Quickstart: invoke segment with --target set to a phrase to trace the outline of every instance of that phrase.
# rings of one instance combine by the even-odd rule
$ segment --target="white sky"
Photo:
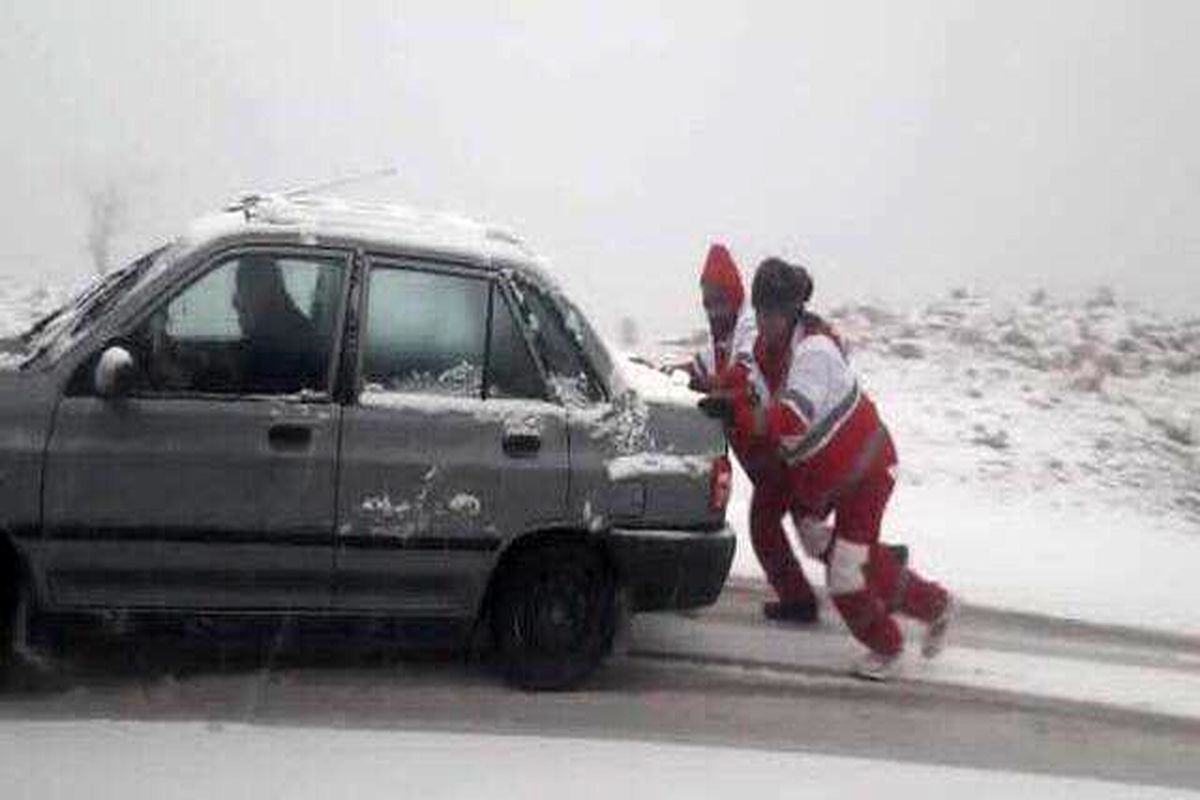
[[[1055,2],[799,2],[714,5],[694,3],[542,3],[58,2],[8,0],[0,12],[0,91],[6,120],[0,128],[0,274],[64,280],[90,270],[84,243],[86,189],[114,180],[128,195],[129,215],[117,249],[126,256],[245,189],[282,189],[395,164],[401,175],[357,187],[351,194],[455,210],[509,224],[555,261],[565,280],[608,325],[629,313],[649,332],[676,331],[699,321],[696,276],[709,240],[726,239],[746,270],[768,253],[806,257],[815,269],[818,306],[864,297],[916,302],[961,284],[1016,297],[1038,287],[1073,296],[1106,282],[1123,295],[1174,311],[1189,311],[1200,297],[1200,162],[1200,2],[1067,0]]]

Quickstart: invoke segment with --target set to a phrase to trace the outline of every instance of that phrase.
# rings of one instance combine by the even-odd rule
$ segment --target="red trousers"
[[[817,599],[785,532],[783,520],[790,507],[790,499],[787,485],[781,470],[765,475],[759,469],[754,486],[750,509],[750,525],[751,541],[757,558],[769,583],[782,603],[813,603]]]
[[[754,486],[750,508],[750,526],[751,542],[757,558],[770,585],[782,603],[815,603],[816,597],[783,527],[784,516],[788,513],[792,500],[785,465],[771,447],[751,445],[733,448],[735,455]]]
[[[911,569],[902,568],[889,549],[880,543],[880,531],[883,514],[895,484],[889,469],[878,469],[867,475],[834,503],[834,541],[827,559],[827,584],[835,606],[855,638],[872,650],[885,655],[898,654],[903,646],[902,636],[892,614],[898,612],[928,623],[940,614],[949,596],[941,586],[920,576]]]

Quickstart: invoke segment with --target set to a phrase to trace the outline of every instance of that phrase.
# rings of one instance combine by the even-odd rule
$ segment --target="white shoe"
[[[927,659],[932,659],[939,655],[945,647],[947,630],[958,611],[958,603],[954,596],[947,594],[946,602],[941,612],[927,627],[921,649],[922,656]]]
[[[856,662],[853,671],[854,675],[863,679],[881,682],[885,682],[897,676],[899,672],[901,657],[900,653],[888,656],[869,651]]]

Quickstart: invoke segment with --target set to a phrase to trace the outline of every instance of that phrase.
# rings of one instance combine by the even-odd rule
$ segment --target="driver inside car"
[[[299,310],[286,288],[279,266],[272,257],[249,255],[240,259],[236,272],[236,286],[233,302],[243,336],[242,389],[244,393],[283,393],[325,389],[327,359],[314,326],[307,316]]]

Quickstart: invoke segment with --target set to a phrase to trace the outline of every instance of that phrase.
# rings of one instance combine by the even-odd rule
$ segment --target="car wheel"
[[[508,680],[521,688],[533,690],[567,689],[577,684],[594,671],[611,647],[615,620],[613,576],[605,561],[594,548],[579,544],[541,546],[519,553],[499,577],[498,589],[492,611],[493,633]]]
[[[18,568],[12,571],[5,571],[0,579],[0,690],[19,691],[54,691],[62,689],[66,685],[56,663],[32,644],[31,626],[36,615],[36,605],[31,585]]]
[[[28,593],[18,568],[14,566],[0,571],[0,684],[11,684],[20,666],[20,655],[17,645],[19,638],[25,636],[29,607]]]

